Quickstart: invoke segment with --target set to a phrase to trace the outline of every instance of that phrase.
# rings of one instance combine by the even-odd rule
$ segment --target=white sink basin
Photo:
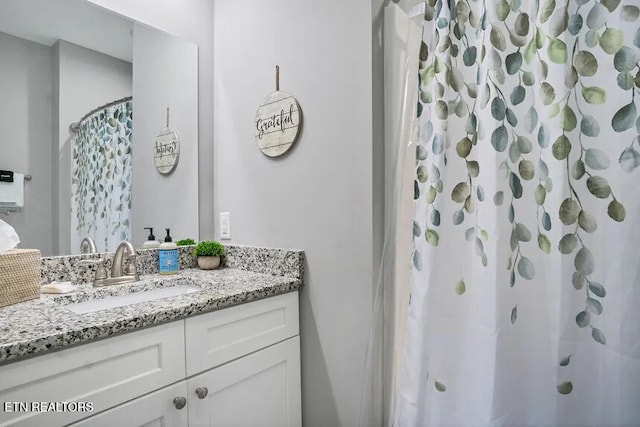
[[[113,296],[76,303],[67,305],[66,308],[77,314],[85,314],[134,304],[162,299],[202,291],[200,287],[186,284],[154,289],[147,291],[142,291],[124,295]]]

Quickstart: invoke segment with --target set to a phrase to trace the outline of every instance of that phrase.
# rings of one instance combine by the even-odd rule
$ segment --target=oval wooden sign
[[[180,148],[180,142],[177,134],[173,129],[166,127],[156,136],[154,151],[154,161],[157,171],[164,175],[169,174],[174,170],[179,160]]]
[[[297,138],[301,124],[302,116],[300,107],[293,95],[283,91],[277,91],[268,95],[261,103],[257,110],[255,120],[255,140],[262,153],[270,157],[275,157],[280,156],[287,152],[293,145]]]

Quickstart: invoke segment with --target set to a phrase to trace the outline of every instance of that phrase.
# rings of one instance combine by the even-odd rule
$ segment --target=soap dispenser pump
[[[160,242],[157,240],[153,234],[153,227],[146,227],[145,230],[149,230],[149,235],[147,240],[143,244],[143,248],[148,249],[158,248],[160,246]]]
[[[159,254],[159,274],[175,274],[178,270],[178,251],[176,243],[173,242],[170,233],[170,229],[167,227],[166,232],[167,234],[163,243],[159,245],[158,256]]]

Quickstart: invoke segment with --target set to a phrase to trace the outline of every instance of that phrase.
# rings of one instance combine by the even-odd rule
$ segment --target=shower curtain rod
[[[123,98],[116,100],[110,102],[95,108],[88,113],[83,116],[80,120],[76,122],[72,122],[69,127],[72,132],[76,133],[77,126],[86,119],[95,113],[106,108],[128,101],[132,100],[132,96],[128,96]]]

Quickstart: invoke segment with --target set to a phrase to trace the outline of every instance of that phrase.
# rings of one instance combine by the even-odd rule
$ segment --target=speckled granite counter
[[[246,261],[237,267],[253,268],[257,271],[229,267],[211,271],[192,269],[181,270],[177,275],[165,276],[154,274],[142,276],[140,282],[96,288],[82,284],[76,293],[64,295],[43,295],[38,299],[0,308],[0,364],[82,343],[171,321],[299,289],[302,285],[303,255],[302,251],[284,251],[283,253],[294,254],[295,262],[281,262],[292,257],[275,258],[268,256],[268,252],[281,250],[261,250],[248,247],[235,247],[228,253],[227,266],[234,266],[234,255]],[[194,285],[203,289],[197,292],[84,314],[76,314],[65,306],[76,302],[183,284]]]

